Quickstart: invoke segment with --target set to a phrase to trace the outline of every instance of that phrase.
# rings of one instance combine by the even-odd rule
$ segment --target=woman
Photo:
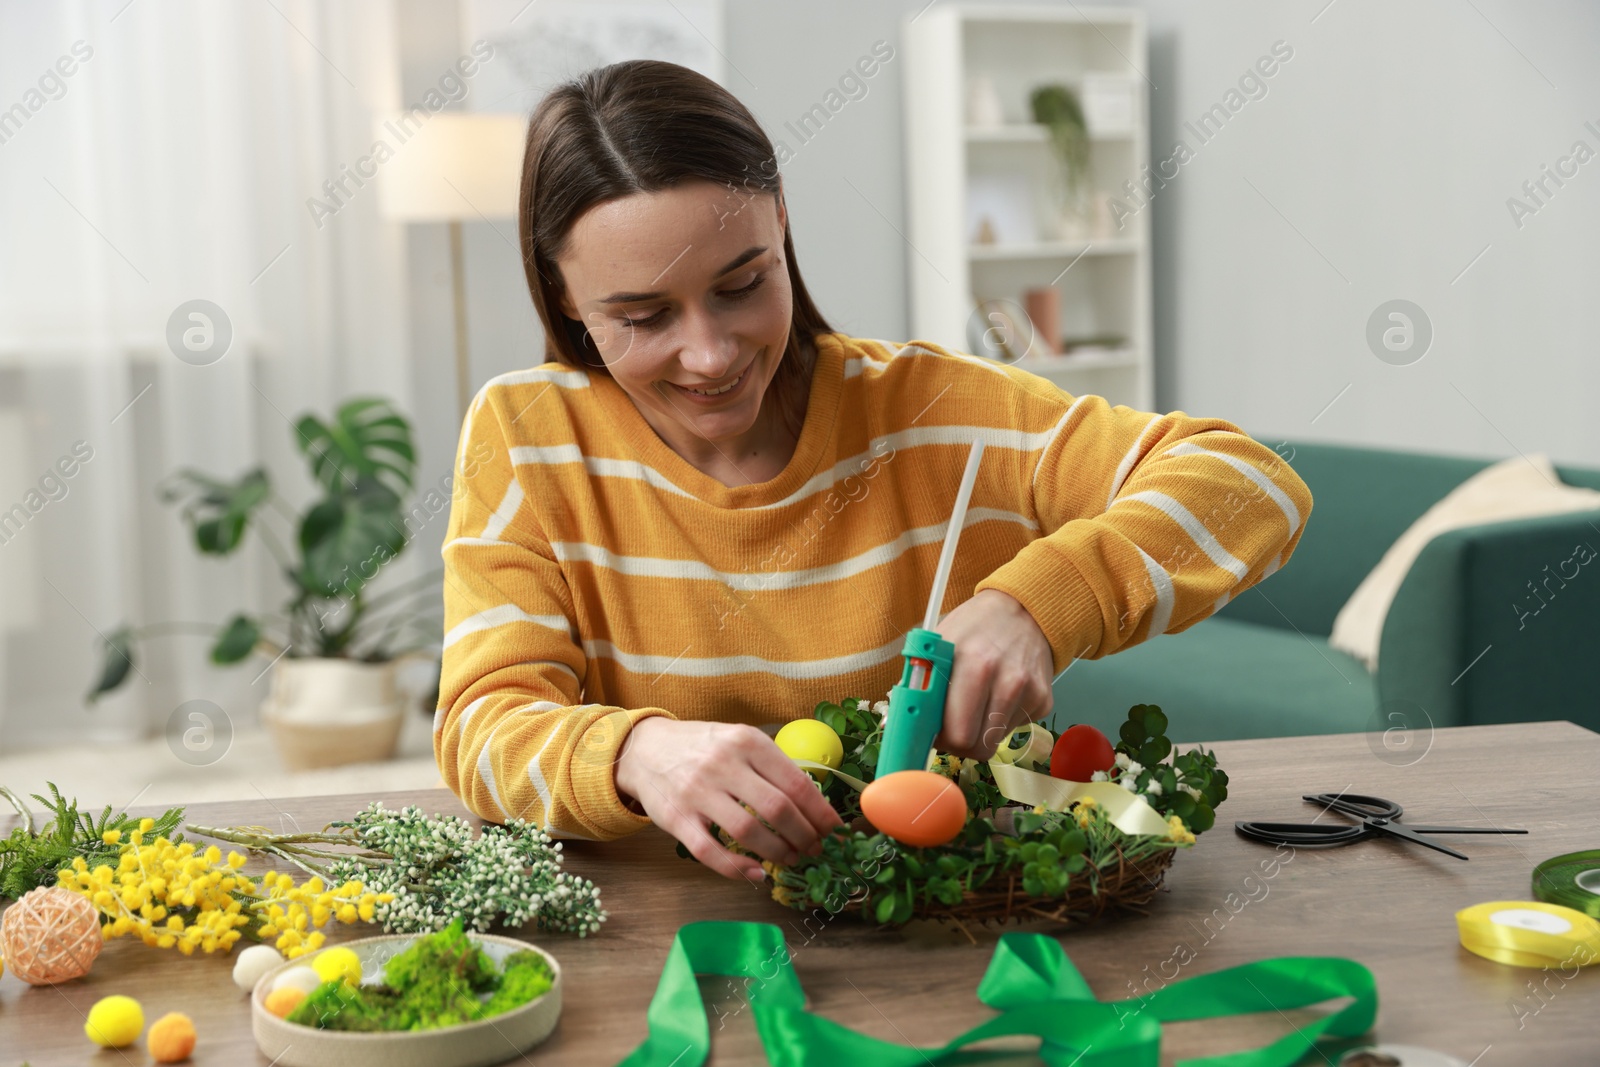
[[[547,364],[495,378],[477,395],[464,425],[445,558],[446,625],[435,751],[448,784],[482,817],[529,819],[555,835],[612,840],[655,822],[728,877],[762,878],[758,857],[791,864],[840,821],[814,785],[760,729],[806,715],[821,698],[883,697],[899,677],[904,634],[920,620],[959,479],[973,440],[987,443],[939,628],[956,649],[940,749],[986,759],[1012,728],[1051,713],[1051,679],[1077,657],[1093,658],[1195,623],[1282,564],[1298,541],[1311,501],[1304,483],[1270,451],[1226,421],[1139,412],[1061,390],[1021,371],[927,343],[889,344],[833,332],[809,297],[798,268],[772,145],[748,111],[716,83],[675,64],[640,60],[597,69],[547,95],[529,122],[519,225],[528,283],[547,336]],[[727,851],[707,829],[715,822],[755,856]]]

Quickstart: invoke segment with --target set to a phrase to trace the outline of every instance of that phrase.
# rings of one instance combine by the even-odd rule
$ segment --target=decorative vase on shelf
[[[1073,204],[1064,207],[1057,219],[1056,235],[1058,240],[1069,243],[1079,243],[1087,241],[1093,236],[1100,236],[1095,234],[1091,219],[1087,215],[1084,206]]]
[[[285,768],[292,771],[387,760],[394,754],[407,703],[396,682],[397,661],[369,662],[330,657],[284,658],[272,668],[271,690],[261,706],[262,719],[271,734]]]
[[[1034,353],[1052,357],[1061,353],[1061,292],[1053,286],[1027,289],[1024,294],[1024,305],[1026,313],[1034,328],[1035,334],[1032,349]]]
[[[1092,211],[1090,230],[1092,239],[1105,240],[1119,236],[1117,219],[1112,196],[1103,192],[1097,192],[1091,197]]]
[[[967,79],[966,94],[966,122],[969,127],[984,129],[989,129],[1002,126],[1005,122],[1003,105],[997,88],[992,78],[986,75],[972,75]]]

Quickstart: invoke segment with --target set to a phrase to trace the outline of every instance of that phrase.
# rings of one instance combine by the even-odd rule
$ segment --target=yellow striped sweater
[[[651,822],[619,802],[612,767],[631,724],[652,715],[761,725],[807,716],[817,701],[855,695],[881,699],[899,678],[904,634],[920,622],[969,445],[980,437],[987,445],[942,610],[947,612],[983,588],[1003,590],[1027,607],[1054,649],[1055,670],[1191,626],[1282,565],[1298,541],[1312,503],[1306,485],[1274,452],[1225,420],[1136,411],[1092,395],[1073,397],[1037,375],[927,343],[893,344],[832,333],[816,338],[817,360],[802,433],[787,468],[767,483],[728,487],[690,465],[662,441],[610,377],[552,363],[494,378],[478,394],[463,425],[445,544],[445,634],[433,746],[445,780],[472,810],[490,821],[524,818],[559,836],[606,840],[635,832]]]

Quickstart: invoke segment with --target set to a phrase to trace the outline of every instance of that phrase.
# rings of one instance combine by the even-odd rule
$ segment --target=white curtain
[[[374,188],[356,189],[319,229],[305,202],[371,146],[373,117],[400,104],[396,18],[388,0],[229,2],[0,0],[0,459],[0,554],[0,753],[77,739],[111,741],[159,733],[179,703],[207,698],[247,727],[267,686],[259,659],[223,671],[207,666],[205,637],[170,637],[141,645],[137,670],[120,692],[89,709],[83,699],[99,670],[99,636],[123,623],[222,622],[235,612],[278,608],[286,588],[258,541],[236,558],[200,558],[175,510],[156,501],[156,483],[183,466],[230,479],[263,464],[279,493],[298,509],[313,493],[288,423],[307,410],[327,414],[351,395],[383,395],[409,414],[413,377],[406,341],[404,231],[380,218]],[[168,320],[178,306],[196,298],[214,302],[232,323],[232,345],[218,362],[195,366],[168,349]],[[397,581],[437,566],[437,537],[418,537],[385,580]]]

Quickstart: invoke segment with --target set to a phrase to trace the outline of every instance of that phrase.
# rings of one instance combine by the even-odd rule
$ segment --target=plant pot
[[[261,707],[262,720],[272,736],[285,768],[294,771],[391,759],[396,747],[405,711],[405,698],[395,683],[396,662],[370,663],[334,658],[284,659],[273,668],[271,690]]]

